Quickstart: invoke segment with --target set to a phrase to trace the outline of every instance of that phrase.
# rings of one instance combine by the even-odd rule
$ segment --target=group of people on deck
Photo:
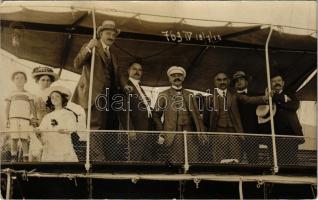
[[[213,81],[214,87],[210,94],[204,97],[197,96],[182,86],[186,76],[186,70],[180,66],[172,66],[166,71],[171,87],[159,94],[153,109],[150,100],[142,87],[143,66],[141,62],[131,62],[128,67],[128,80],[120,73],[116,55],[112,53],[111,47],[120,32],[113,21],[105,20],[97,30],[97,39],[92,39],[81,48],[74,61],[74,67],[83,71],[71,101],[83,107],[86,113],[91,110],[91,118],[89,126],[91,130],[130,130],[128,135],[131,142],[132,159],[139,161],[145,160],[148,155],[143,153],[159,147],[165,150],[164,159],[169,162],[184,162],[184,145],[183,136],[175,132],[190,132],[188,139],[191,157],[189,162],[212,161],[218,163],[241,163],[244,155],[249,162],[257,162],[257,153],[260,144],[265,144],[271,149],[271,143],[263,140],[249,141],[249,137],[233,136],[229,133],[257,133],[270,134],[271,130],[268,114],[268,101],[271,96],[274,103],[274,109],[275,134],[303,136],[301,127],[296,112],[299,107],[299,102],[295,95],[284,90],[284,83],[283,76],[278,73],[271,74],[271,84],[272,92],[259,95],[252,94],[248,91],[249,77],[244,71],[236,71],[231,78],[226,72],[219,72],[211,76],[211,87]],[[33,73],[33,77],[46,93],[40,97],[35,97],[26,91],[23,86],[28,79],[23,72],[17,72],[13,74],[12,78],[18,89],[7,99],[8,127],[12,130],[19,131],[11,133],[12,143],[11,153],[13,160],[17,159],[18,146],[23,148],[23,160],[32,160],[32,156],[28,152],[28,142],[27,135],[20,131],[30,130],[32,137],[38,138],[43,146],[41,161],[62,161],[69,162],[78,161],[71,140],[71,133],[76,131],[76,115],[65,106],[71,97],[71,92],[64,87],[49,87],[58,78],[50,68],[36,68]],[[92,135],[90,141],[92,160],[101,161],[107,161],[116,141],[110,141],[118,138],[100,132]],[[284,143],[278,141],[278,158],[283,155],[289,157],[292,162],[297,162],[296,152],[303,139],[280,148]],[[115,109],[111,106],[107,109],[101,109],[101,96],[108,96],[108,101],[102,102],[103,105],[112,105],[113,96],[121,93],[126,106],[121,109]],[[96,48],[92,93],[92,101],[88,103],[92,53]],[[147,139],[147,133],[138,133],[138,131],[159,131],[154,140]],[[209,134],[205,132],[220,132],[223,134]],[[36,135],[32,134],[33,129],[39,130]]]
[[[7,103],[6,108],[7,128],[10,133],[11,141],[11,162],[21,161],[25,162],[30,161],[43,161],[52,162],[57,161],[74,162],[78,161],[77,157],[74,150],[70,134],[76,131],[76,121],[77,115],[72,111],[67,108],[68,101],[71,96],[71,92],[67,88],[60,86],[51,86],[52,83],[57,80],[59,76],[51,69],[47,67],[37,67],[32,71],[32,76],[41,89],[39,95],[34,95],[24,89],[27,80],[27,76],[25,72],[21,71],[17,71],[13,73],[11,79],[14,83],[16,87],[14,91],[5,99]]]

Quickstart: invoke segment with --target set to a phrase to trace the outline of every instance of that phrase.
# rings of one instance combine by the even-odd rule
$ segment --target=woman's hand
[[[70,132],[65,129],[58,129],[58,133],[64,134],[68,134]]]

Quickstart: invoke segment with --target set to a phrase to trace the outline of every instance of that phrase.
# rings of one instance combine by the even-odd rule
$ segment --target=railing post
[[[11,175],[11,171],[10,170],[5,174],[7,174],[7,178],[6,193],[6,200],[12,199],[11,198],[11,179],[12,179]]]
[[[243,182],[242,178],[240,178],[239,183],[239,192],[240,200],[243,200],[244,199],[243,192]]]
[[[188,173],[187,172],[189,169],[188,152],[188,148],[187,139],[187,131],[183,131],[184,145],[184,173]]]
[[[273,29],[272,24],[270,27],[270,31],[266,41],[265,49],[266,63],[267,82],[267,85],[269,97],[270,116],[271,131],[272,141],[273,159],[274,164],[273,169],[274,173],[277,173],[278,171],[277,153],[276,148],[275,128],[274,124],[273,115],[273,109],[272,111],[273,104],[271,95],[270,95],[272,90],[271,89],[270,69],[269,62],[269,58],[268,47],[271,36]]]

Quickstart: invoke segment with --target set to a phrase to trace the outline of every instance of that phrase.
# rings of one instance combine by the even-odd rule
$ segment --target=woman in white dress
[[[52,68],[39,66],[39,67],[34,68],[32,72],[32,76],[35,81],[39,87],[39,89],[35,96],[34,103],[36,112],[36,116],[38,120],[37,122],[37,126],[40,124],[43,118],[46,114],[50,112],[50,111],[46,106],[46,102],[47,98],[45,93],[50,87],[52,83],[58,80],[59,76],[58,74],[54,73],[55,72],[51,69]],[[29,160],[32,161],[40,161],[41,156],[42,152],[42,147],[39,141],[38,140],[36,135],[31,133],[30,136],[30,153]]]
[[[53,86],[47,91],[48,95],[47,105],[52,111],[44,116],[40,125],[39,128],[41,132],[41,139],[43,143],[43,151],[41,161],[44,162],[79,162],[74,149],[71,138],[71,133],[76,131],[76,117],[73,112],[69,111],[65,107],[72,93],[67,88],[60,86]]]

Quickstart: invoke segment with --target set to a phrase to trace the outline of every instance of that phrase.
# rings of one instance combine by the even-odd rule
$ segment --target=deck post
[[[11,198],[11,189],[12,179],[10,170],[5,174],[7,175],[7,179],[6,192],[6,200],[12,199]]]
[[[240,178],[239,183],[239,190],[240,200],[243,200],[244,199],[243,192],[243,183],[242,178]]]
[[[189,169],[188,152],[188,148],[187,135],[187,131],[183,131],[184,141],[184,173],[188,173],[187,172]]]
[[[86,159],[85,168],[87,172],[89,171],[90,167],[90,138],[91,132],[90,128],[91,116],[91,109],[92,91],[93,85],[95,58],[95,46],[92,50],[91,63],[90,75],[89,90],[88,107],[87,126],[88,131],[87,134],[87,138]],[[96,39],[96,29],[95,14],[95,10],[93,9],[91,10],[92,14],[93,30],[93,39]]]

